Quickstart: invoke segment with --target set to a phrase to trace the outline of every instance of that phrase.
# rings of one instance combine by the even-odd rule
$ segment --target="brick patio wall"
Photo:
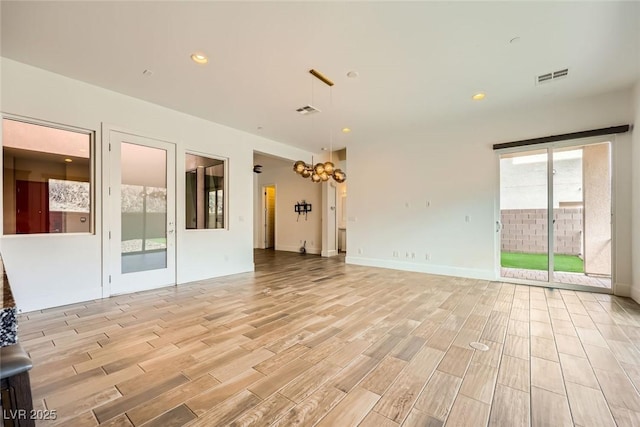
[[[508,252],[531,253],[547,253],[547,209],[512,209],[501,211],[502,230],[501,235],[501,250]],[[555,227],[555,252],[559,254],[576,255],[582,255],[582,240],[583,218],[582,208],[558,208],[554,210]]]

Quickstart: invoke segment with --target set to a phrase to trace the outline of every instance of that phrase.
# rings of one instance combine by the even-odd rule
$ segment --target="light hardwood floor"
[[[20,316],[20,339],[35,363],[31,375],[35,409],[56,409],[60,426],[211,426],[232,425],[377,426],[590,426],[640,426],[640,307],[631,300],[605,295],[520,286],[510,284],[345,265],[342,257],[327,259],[312,255],[256,250],[256,272],[232,276],[25,314]],[[474,350],[468,345],[476,340],[487,345],[488,351]]]

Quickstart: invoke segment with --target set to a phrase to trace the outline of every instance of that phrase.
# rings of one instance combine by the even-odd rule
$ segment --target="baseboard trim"
[[[323,251],[325,250],[321,251],[321,256],[326,257],[331,257],[336,256],[338,255],[338,251],[336,250]]]
[[[348,264],[360,265],[364,266],[384,268],[406,271],[417,272],[439,275],[459,277],[486,280],[495,280],[495,271],[491,270],[472,269],[437,265],[427,265],[415,263],[366,258],[362,257],[355,257],[347,255],[345,261]]]
[[[300,253],[300,247],[298,246],[286,246],[278,245],[274,250],[281,251],[296,252]],[[322,249],[318,248],[307,247],[306,249],[306,253],[319,255],[321,254],[321,250]]]

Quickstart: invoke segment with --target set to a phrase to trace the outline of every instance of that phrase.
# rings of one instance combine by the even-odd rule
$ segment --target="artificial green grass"
[[[548,271],[548,258],[547,254],[517,253],[501,252],[501,267],[513,268]],[[583,273],[584,269],[583,260],[577,256],[565,255],[560,255],[556,254],[554,257],[554,271]]]

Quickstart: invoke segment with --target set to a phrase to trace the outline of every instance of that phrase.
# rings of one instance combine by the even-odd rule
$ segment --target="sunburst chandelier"
[[[294,163],[293,170],[303,178],[310,178],[312,182],[316,183],[328,181],[332,177],[337,183],[342,183],[346,180],[346,176],[345,172],[335,166],[331,160],[332,154],[332,134],[330,134],[330,138],[329,161],[322,163],[317,163],[314,165],[312,160],[311,164],[307,164],[305,161],[299,160]],[[333,82],[321,73],[312,68],[309,73],[316,77],[331,88],[334,84]],[[311,106],[307,106],[306,111],[318,110]],[[331,107],[332,105],[332,95],[331,97]]]

